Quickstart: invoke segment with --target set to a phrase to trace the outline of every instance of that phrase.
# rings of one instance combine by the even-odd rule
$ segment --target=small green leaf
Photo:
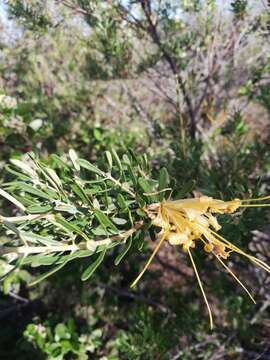
[[[131,165],[131,162],[129,158],[125,153],[123,156],[123,162],[127,165]]]
[[[133,169],[131,165],[127,165],[127,169],[131,179],[134,187],[138,186],[137,185],[137,178],[134,173]]]
[[[148,160],[147,154],[143,154],[142,159],[142,164],[144,169],[148,172],[150,169],[150,162]]]
[[[101,193],[102,189],[100,186],[96,186],[94,187],[90,188],[92,189],[87,189],[86,192],[86,194],[95,195],[93,194]]]
[[[121,209],[123,210],[127,208],[128,206],[125,200],[125,199],[122,194],[119,193],[117,196],[117,202]]]
[[[77,153],[72,149],[70,149],[69,152],[69,156],[74,167],[76,171],[80,171],[80,167],[79,160]]]
[[[134,152],[131,148],[128,148],[128,155],[130,159],[130,161],[136,163],[134,164],[138,164],[138,160]]]
[[[76,233],[81,236],[88,241],[89,240],[86,234],[82,231],[75,225],[70,222],[66,221],[60,214],[56,214],[55,217],[56,222],[63,226],[68,232],[72,233]]]
[[[112,221],[117,225],[123,225],[127,223],[127,220],[122,218],[121,218],[116,217],[112,218]]]
[[[129,238],[126,245],[121,253],[119,253],[114,262],[114,263],[116,266],[119,265],[119,264],[124,257],[127,253],[131,247],[132,243],[132,237],[129,237]]]
[[[181,198],[185,197],[185,196],[193,190],[196,184],[196,181],[194,180],[190,180],[190,181],[184,184],[181,189],[179,193],[178,192],[178,197]]]
[[[105,229],[104,228],[104,227],[100,225],[96,227],[92,229],[91,228],[91,232],[96,236],[104,236],[108,235],[108,231]]]
[[[143,248],[145,244],[145,237],[146,235],[144,230],[142,229],[140,229],[135,233],[134,238],[133,240],[136,241],[138,250],[141,251],[142,251]]]
[[[145,193],[152,192],[153,190],[152,186],[149,183],[145,178],[141,177],[138,180],[138,182],[140,186]]]
[[[118,230],[116,227],[108,217],[108,216],[104,214],[101,210],[97,209],[96,208],[94,213],[96,217],[102,226],[104,226],[105,229],[109,228],[116,232],[117,234]]]
[[[41,198],[43,198],[49,200],[53,200],[53,198],[48,194],[43,191],[40,190],[28,184],[20,182],[17,183],[17,184],[20,190],[22,190],[33,195],[35,195]],[[56,191],[54,194],[57,195]]]
[[[37,176],[37,175],[36,171],[31,168],[28,164],[20,160],[16,159],[10,159],[10,162],[14,165],[20,169],[26,174],[30,176],[32,178],[36,178]]]
[[[111,153],[109,151],[105,151],[105,155],[107,159],[109,166],[110,170],[112,169],[113,165],[113,161]]]
[[[60,191],[64,196],[65,194],[62,189],[62,185],[61,181],[58,176],[54,170],[44,165],[33,157],[31,157],[32,159],[38,167],[41,172],[48,182],[53,186],[56,191]]]
[[[102,137],[102,134],[100,129],[96,128],[94,128],[93,133],[94,137],[97,141],[101,141]]]
[[[32,205],[28,207],[27,208],[27,212],[31,214],[39,214],[46,213],[52,210],[53,208],[53,206],[51,205]]]
[[[20,230],[12,223],[8,221],[6,221],[4,219],[3,223],[6,227],[14,233],[20,238]]]
[[[55,162],[58,166],[65,168],[66,170],[70,168],[69,167],[58,155],[54,154],[52,154],[51,157]]]
[[[141,217],[146,217],[146,216],[145,212],[141,209],[140,208],[136,210],[136,213]]]
[[[169,175],[166,168],[162,167],[159,173],[159,189],[161,190],[167,187],[169,182]]]
[[[4,197],[6,199],[12,203],[23,211],[27,210],[26,209],[25,206],[14,197],[5,191],[6,190],[0,189],[0,196]]]
[[[122,166],[120,158],[119,159],[118,155],[114,149],[112,148],[111,150],[113,157],[115,160],[121,173],[122,173]]]
[[[89,250],[80,250],[78,251],[77,251],[68,255],[66,255],[67,259],[69,259],[69,261],[79,258],[82,258],[91,256],[95,253],[93,251]],[[61,262],[63,261],[61,257],[60,256],[60,261],[58,262],[62,261]]]
[[[28,181],[32,179],[32,178],[21,173],[12,169],[9,165],[6,165],[5,168],[8,172],[16,176],[17,177],[19,177],[17,178],[21,180]]]
[[[58,342],[65,339],[66,340],[71,338],[71,334],[70,334],[68,329],[65,324],[60,323],[56,325],[55,330],[55,341]]]
[[[166,168],[163,167],[160,171],[159,174],[159,190],[163,190],[164,189],[168,186],[169,182],[169,175]],[[159,200],[162,201],[165,195],[165,192],[163,192],[159,194]]]
[[[53,240],[53,238],[52,236],[48,236],[46,237],[30,232],[21,231],[20,234],[21,239],[26,240],[24,241],[38,244],[40,243],[47,246],[58,246],[61,244],[57,241]]]
[[[44,169],[50,177],[52,180],[57,186],[57,187],[61,189],[62,188],[62,184],[60,179],[56,173],[53,169],[49,168],[45,167],[47,168],[44,168]]]
[[[97,258],[83,273],[81,277],[81,280],[84,281],[88,280],[93,274],[99,266],[100,266],[104,259],[107,249],[107,247],[105,247],[102,252],[101,252]]]
[[[55,205],[54,210],[58,211],[65,212],[72,214],[80,213],[79,212],[79,211],[75,206],[68,204],[60,204],[56,206]]]
[[[38,277],[32,282],[29,285],[29,287],[31,287],[35,285],[44,280],[58,271],[64,267],[68,261],[61,263],[52,269],[45,273],[44,273]]]
[[[158,195],[149,195],[153,192],[155,192],[155,188],[157,184],[157,182],[152,180],[146,180],[145,178],[141,177],[138,180],[139,185],[142,189],[144,193],[144,197],[145,196],[153,201],[158,201]]]
[[[79,184],[75,183],[71,186],[71,187],[73,191],[82,201],[82,202],[87,204],[92,205],[92,204],[86,192],[85,191]]]
[[[79,162],[80,166],[90,171],[91,172],[95,173],[102,176],[103,174],[103,172],[95,166],[93,165],[88,161],[84,159],[79,159]]]
[[[42,255],[39,254],[35,255],[30,255],[22,259],[22,265],[30,265],[33,267],[44,266],[48,266],[52,265],[57,264],[57,262],[61,257],[61,260],[63,256],[57,255]]]

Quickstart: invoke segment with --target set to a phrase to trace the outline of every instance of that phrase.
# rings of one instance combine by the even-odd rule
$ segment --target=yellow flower
[[[231,214],[241,207],[270,206],[270,204],[254,204],[253,201],[268,200],[270,196],[261,198],[244,200],[236,199],[229,201],[224,201],[205,196],[196,198],[184,199],[173,201],[166,201],[149,205],[145,210],[154,225],[161,228],[159,235],[159,241],[150,258],[141,272],[132,284],[131,287],[135,286],[148,267],[164,241],[167,241],[174,246],[180,245],[188,254],[200,287],[204,299],[209,313],[210,325],[212,330],[213,324],[212,313],[197,270],[191,251],[195,247],[198,242],[202,242],[204,246],[204,251],[208,253],[212,253],[222,265],[235,279],[243,288],[254,303],[256,303],[252,295],[238,278],[226,264],[223,260],[226,260],[233,251],[246,257],[251,261],[270,273],[270,266],[261,260],[251,255],[246,253],[217,233],[221,228],[215,216],[219,214]]]

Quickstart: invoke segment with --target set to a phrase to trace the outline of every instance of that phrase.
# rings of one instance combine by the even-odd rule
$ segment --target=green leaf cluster
[[[91,259],[88,267],[84,269],[81,277],[83,281],[89,279],[95,271],[103,262],[108,251],[117,245],[121,245],[120,252],[116,253],[115,265],[119,264],[129,251],[141,248],[150,224],[144,211],[144,207],[148,204],[162,200],[168,189],[169,177],[166,169],[161,169],[158,181],[151,178],[151,170],[146,156],[138,157],[130,150],[120,158],[113,148],[111,151],[106,151],[102,160],[102,166],[98,167],[87,160],[79,158],[75,150],[70,150],[68,155],[62,158],[55,155],[48,161],[53,161],[53,168],[30,152],[24,160],[12,159],[6,169],[11,175],[13,180],[3,183],[0,195],[17,209],[17,216],[1,216],[1,232],[11,239],[1,249],[2,255],[13,253],[12,263],[17,266],[26,265],[34,267],[43,266],[51,266],[50,270],[42,274],[31,283],[34,284],[53,274],[62,268],[69,262],[78,258],[88,257]]]

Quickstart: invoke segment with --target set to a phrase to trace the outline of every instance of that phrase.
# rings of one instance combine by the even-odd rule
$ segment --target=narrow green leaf
[[[135,234],[133,238],[133,241],[136,242],[136,245],[139,251],[143,251],[142,250],[145,244],[145,237],[146,235],[144,230],[143,229],[139,229]]]
[[[54,208],[53,207],[52,205],[32,205],[28,207],[27,208],[27,212],[31,214],[36,214],[40,213],[40,214],[49,212],[50,211]]]
[[[91,229],[91,233],[96,236],[104,236],[108,235],[108,231],[105,229],[103,229],[105,228],[101,225],[97,226],[95,228]]]
[[[123,156],[123,162],[127,165],[131,165],[131,162],[129,157],[125,154]]]
[[[105,155],[107,159],[109,166],[110,170],[112,169],[113,165],[113,161],[111,153],[109,151],[105,151]]]
[[[141,158],[141,164],[143,169],[147,172],[151,171],[150,170],[150,162],[148,160],[147,154],[143,154],[143,156]]]
[[[20,232],[18,228],[12,223],[8,221],[4,220],[3,223],[6,227],[14,233],[20,238]]]
[[[68,204],[60,204],[56,206],[55,205],[54,210],[58,211],[65,212],[72,214],[75,214],[80,212],[75,206]]]
[[[17,185],[19,189],[24,191],[33,195],[35,195],[41,198],[43,198],[49,200],[53,200],[53,198],[48,194],[28,184],[20,182],[18,182]],[[55,194],[57,194],[56,192]]]
[[[127,164],[127,168],[131,179],[134,187],[138,186],[137,185],[137,178],[134,173],[132,166],[128,165]]]
[[[94,128],[93,133],[95,139],[100,142],[102,138],[102,136],[101,129],[97,128]]]
[[[115,265],[117,266],[128,252],[130,250],[132,243],[132,237],[129,237],[129,240],[128,238],[127,243],[122,252],[119,253],[114,262]]]
[[[159,190],[161,190],[167,187],[169,183],[169,175],[166,168],[162,167],[159,173]]]
[[[21,173],[12,169],[9,165],[6,165],[5,168],[8,172],[14,175],[20,179],[21,180],[27,181],[32,180],[32,178]]]
[[[145,178],[141,177],[138,180],[138,182],[140,186],[145,193],[152,192],[153,190],[152,186],[150,184]]]
[[[136,214],[137,214],[141,217],[146,217],[146,213],[140,208],[136,209]]]
[[[44,266],[48,266],[59,263],[57,262],[61,257],[61,259],[65,257],[66,256],[56,255],[44,255],[38,254],[36,255],[30,255],[24,258],[22,258],[22,265],[30,265],[33,267]]]
[[[163,190],[164,189],[168,186],[169,182],[169,175],[166,168],[162,167],[159,173],[159,190]],[[163,192],[159,194],[159,200],[161,201],[163,200],[165,196],[165,192]]]
[[[53,169],[49,168],[45,167],[47,168],[44,168],[44,169],[48,174],[51,178],[53,182],[57,185],[57,187],[61,189],[62,188],[62,184],[60,179],[56,173]]]
[[[111,150],[113,157],[116,162],[121,173],[122,173],[123,169],[122,170],[122,166],[120,158],[119,158],[117,153],[116,153],[115,149],[112,148]]]
[[[68,261],[67,261],[63,263],[58,265],[52,269],[45,273],[44,273],[33,281],[27,286],[31,287],[35,285],[44,280],[58,271],[64,267]]]
[[[56,214],[55,217],[56,222],[63,226],[68,232],[72,233],[76,233],[81,236],[88,241],[89,240],[86,234],[82,231],[75,225],[70,222],[66,221],[60,214]]]
[[[14,197],[5,191],[6,190],[0,189],[0,196],[4,197],[6,199],[12,203],[23,211],[27,210],[26,209],[25,206]]]
[[[196,184],[196,181],[194,180],[190,180],[190,181],[184,184],[181,189],[179,193],[178,192],[178,197],[182,198],[183,197],[184,197],[193,190]]]
[[[69,152],[69,156],[74,167],[76,171],[80,171],[80,167],[79,160],[77,153],[72,149],[70,149]]]
[[[26,258],[22,259],[22,264],[25,265],[31,265],[32,267],[45,266],[49,266],[55,264],[61,264],[64,262],[71,261],[75,259],[80,258],[88,257],[94,254],[94,252],[89,250],[78,250],[77,252],[71,253],[67,255],[39,255],[41,254],[27,256]]]
[[[127,223],[127,220],[122,218],[114,217],[113,216],[112,221],[117,225],[123,225]]]
[[[47,246],[57,246],[61,244],[57,241],[55,239],[54,241],[52,236],[46,236],[48,237],[43,236],[30,232],[21,231],[20,234],[21,238],[27,242],[38,244],[40,243]]]
[[[88,161],[84,159],[79,159],[79,162],[80,166],[90,171],[91,172],[95,173],[101,176],[103,176],[103,172],[95,166],[93,165]]]
[[[60,193],[66,197],[66,196],[62,189],[62,185],[61,181],[56,173],[53,169],[49,168],[38,161],[33,157],[31,157],[32,159],[38,167],[41,172],[45,178],[53,187],[56,191],[60,191]]]
[[[135,164],[138,164],[138,160],[134,152],[131,148],[128,148],[128,155],[130,159],[131,162],[135,162]]]
[[[108,217],[108,216],[104,214],[101,210],[97,209],[95,209],[94,213],[96,217],[100,223],[100,224],[104,226],[104,228],[109,228],[116,232],[118,232],[118,229],[116,227]]]
[[[14,165],[20,169],[26,174],[30,176],[32,178],[37,178],[37,174],[35,170],[31,168],[28,164],[20,160],[16,159],[10,159],[10,162]]]
[[[70,169],[68,165],[57,155],[56,154],[52,154],[51,157],[55,162],[58,166],[65,168],[66,170],[69,169]]]
[[[83,273],[81,277],[81,280],[84,281],[88,280],[93,274],[99,266],[100,266],[104,259],[107,249],[107,247],[105,247],[102,252],[101,252],[97,258]]]
[[[27,194],[22,194],[19,196],[20,195],[16,195],[16,199],[22,203],[26,207],[33,205],[35,205],[36,201],[35,200],[37,199],[32,199],[34,198],[30,195],[27,196]]]
[[[84,189],[78,184],[76,183],[74,183],[71,187],[74,193],[80,198],[82,202],[88,204],[92,206],[92,203]]]
[[[95,194],[100,193],[102,192],[102,188],[100,186],[96,186],[94,187],[86,190],[86,194],[94,195]]]
[[[117,196],[117,202],[121,209],[123,210],[127,208],[128,206],[125,200],[125,199],[122,194],[119,193]]]
[[[82,258],[91,256],[95,253],[93,251],[89,250],[79,250],[75,252],[68,255],[65,255],[68,257],[69,261],[79,258]]]

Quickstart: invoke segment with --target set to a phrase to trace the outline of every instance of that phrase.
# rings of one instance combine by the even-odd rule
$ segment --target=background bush
[[[121,158],[130,148],[138,156],[147,153],[153,178],[157,179],[163,166],[171,176],[175,199],[188,194],[204,194],[224,199],[269,193],[269,131],[270,88],[269,79],[269,32],[270,10],[267,2],[239,0],[220,2],[211,0],[169,1],[142,0],[130,1],[68,0],[30,1],[11,0],[1,3],[0,62],[0,151],[1,183],[7,182],[13,177],[8,171],[10,158],[24,159],[26,152],[35,151],[47,166],[57,168],[54,153],[63,158],[71,147],[82,157],[104,167],[104,151],[115,149]],[[236,271],[258,295],[257,306],[251,306],[236,284],[208,258],[196,259],[217,318],[215,331],[211,334],[201,308],[200,294],[184,255],[165,245],[136,291],[131,291],[128,287],[147,257],[147,250],[128,257],[116,269],[112,257],[108,257],[89,282],[80,282],[80,274],[89,262],[88,258],[71,263],[50,278],[33,288],[26,287],[42,270],[28,267],[14,271],[1,282],[0,313],[0,359],[28,359],[32,356],[42,359],[239,359],[269,358],[268,340],[270,334],[268,276],[234,256],[233,265]],[[269,216],[266,210],[249,209],[240,218],[224,219],[224,236],[269,260]],[[2,201],[1,215],[16,214],[16,210]],[[2,274],[9,272],[9,265],[1,257],[0,268]],[[2,230],[1,244],[7,240]]]

